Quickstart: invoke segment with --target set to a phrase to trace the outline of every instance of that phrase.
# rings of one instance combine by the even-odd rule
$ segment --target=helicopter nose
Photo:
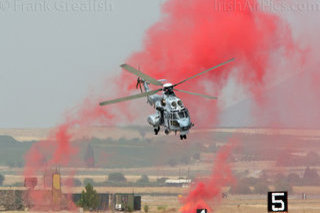
[[[186,127],[187,127],[191,124],[190,123],[189,119],[181,119],[180,121],[179,119],[179,124],[181,128]]]

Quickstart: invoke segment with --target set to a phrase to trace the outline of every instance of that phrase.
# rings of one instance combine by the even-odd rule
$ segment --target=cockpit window
[[[177,104],[174,100],[173,102],[171,102],[172,107],[175,108],[176,108]]]
[[[184,118],[185,117],[185,113],[182,111],[178,113],[179,117],[180,118]]]
[[[189,116],[188,111],[184,109],[184,110],[181,111],[177,113],[180,119],[181,118],[188,118]]]
[[[171,123],[171,125],[175,127],[179,127],[179,124],[176,120],[172,120]]]
[[[184,110],[177,112],[172,112],[170,118],[173,120],[175,120],[183,118],[188,118],[189,116],[188,112],[185,108]]]
[[[180,107],[184,106],[183,105],[181,100],[177,100],[179,101],[177,102]]]

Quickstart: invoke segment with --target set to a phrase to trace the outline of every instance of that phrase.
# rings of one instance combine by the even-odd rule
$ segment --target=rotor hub
[[[169,88],[173,86],[172,83],[167,83],[163,84],[163,86],[164,90],[165,88]]]
[[[175,96],[174,92],[173,91],[173,84],[169,83],[165,83],[163,86],[163,88],[164,94],[169,95],[174,95]]]

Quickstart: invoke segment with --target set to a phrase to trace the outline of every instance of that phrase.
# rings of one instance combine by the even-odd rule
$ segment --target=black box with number
[[[268,192],[268,212],[288,212],[288,193],[284,191],[278,191],[274,192]]]

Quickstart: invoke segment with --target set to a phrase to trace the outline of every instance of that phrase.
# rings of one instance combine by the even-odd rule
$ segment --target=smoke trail
[[[172,82],[177,82],[233,57],[237,58],[236,62],[213,72],[208,73],[203,76],[185,84],[181,87],[188,87],[189,90],[216,95],[219,95],[227,80],[231,75],[235,77],[237,83],[249,91],[256,101],[261,101],[261,92],[264,88],[267,74],[274,67],[272,63],[275,57],[289,58],[296,49],[288,24],[276,15],[262,12],[258,7],[258,0],[237,0],[233,1],[223,0],[203,0],[199,1],[193,0],[182,1],[178,0],[171,0],[164,4],[162,10],[163,15],[161,20],[155,24],[147,31],[142,50],[133,54],[129,57],[128,62],[133,65],[139,65],[143,71],[156,78],[165,78]],[[216,102],[203,100],[195,101],[196,97],[183,99],[194,116],[198,125],[216,124],[219,110]],[[124,72],[121,77],[125,82],[128,75]],[[256,6],[254,11],[248,5]],[[183,94],[178,94],[185,98]]]
[[[90,125],[102,123],[106,124],[112,122],[113,114],[96,104],[100,101],[94,99],[86,99],[76,111],[75,114],[68,114],[66,117],[66,121],[52,130],[49,134],[47,139],[33,144],[32,146],[25,156],[25,161],[24,176],[26,177],[43,176],[46,172],[58,167],[70,166],[71,160],[77,157],[78,151],[77,147],[72,146],[71,141],[84,134],[80,133]],[[72,209],[76,207],[71,202],[71,197],[67,196],[60,204],[60,206],[56,206],[52,203],[52,199],[46,190],[29,190],[27,200],[32,204],[32,208],[37,209],[45,208],[47,210],[52,209],[57,207],[58,209],[67,208]],[[71,186],[72,186],[72,181],[64,181]],[[72,173],[69,178],[69,179],[73,177]]]
[[[210,174],[209,178],[200,181],[196,181],[195,185],[191,189],[191,190],[185,198],[181,199],[183,206],[179,209],[183,213],[194,213],[198,209],[202,209],[206,208],[211,210],[211,207],[219,202],[222,196],[222,188],[235,183],[235,179],[232,174],[232,169],[231,165],[228,161],[228,159],[233,150],[237,146],[238,141],[234,139],[231,139],[228,144],[221,148],[215,158],[211,174]]]

